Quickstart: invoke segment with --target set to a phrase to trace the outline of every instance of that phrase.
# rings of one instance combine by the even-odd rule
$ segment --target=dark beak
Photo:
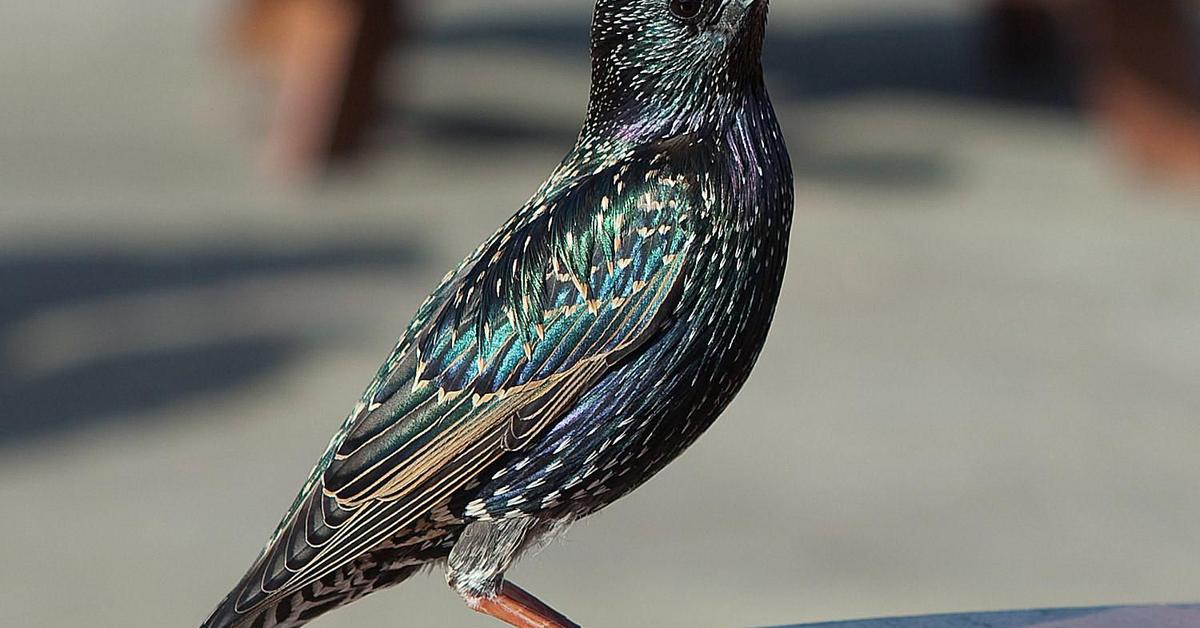
[[[725,0],[718,19],[718,23],[726,32],[733,33],[741,32],[752,20],[762,20],[770,0]]]

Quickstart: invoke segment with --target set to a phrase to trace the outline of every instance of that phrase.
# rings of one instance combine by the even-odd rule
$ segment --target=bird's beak
[[[755,19],[761,19],[766,10],[769,0],[726,0],[722,8],[719,23],[727,32],[735,33],[740,31]]]

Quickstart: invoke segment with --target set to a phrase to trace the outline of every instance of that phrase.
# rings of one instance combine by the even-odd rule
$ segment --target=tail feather
[[[269,544],[241,580],[203,624],[201,628],[254,628],[299,627],[327,612],[355,601],[373,592],[400,583],[426,564],[446,558],[455,538],[455,528],[440,526],[429,518],[398,530],[384,529],[392,535],[359,555],[314,572],[311,579],[290,585],[287,581],[314,558],[309,552],[315,542],[328,540],[327,524],[331,521],[342,521],[340,507],[332,500],[325,500],[318,485],[299,497]]]
[[[386,564],[365,557],[346,565],[294,593],[271,600],[267,603],[243,612],[237,610],[236,603],[243,585],[239,586],[229,593],[208,619],[202,624],[200,628],[297,628],[328,612],[357,600],[375,591],[398,584],[418,571],[424,563],[408,561],[391,561]]]

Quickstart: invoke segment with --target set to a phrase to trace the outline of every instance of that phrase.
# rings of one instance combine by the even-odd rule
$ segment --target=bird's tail
[[[372,592],[400,583],[420,569],[421,565],[408,565],[364,571],[351,563],[290,594],[273,598],[266,603],[240,612],[235,605],[241,590],[241,585],[230,592],[200,628],[297,628],[332,610],[350,603]]]

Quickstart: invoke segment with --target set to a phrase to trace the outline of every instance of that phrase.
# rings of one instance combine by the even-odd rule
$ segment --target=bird
[[[332,440],[259,556],[202,627],[293,627],[402,581],[424,568],[444,566],[447,582],[472,609],[514,626],[574,626],[571,620],[504,577],[521,553],[550,539],[565,524],[598,511],[646,482],[693,443],[727,407],[747,379],[764,345],[782,287],[793,215],[795,183],[785,141],[765,83],[762,60],[769,0],[597,0],[591,21],[591,94],[579,139],[529,201],[448,274],[422,305]]]

